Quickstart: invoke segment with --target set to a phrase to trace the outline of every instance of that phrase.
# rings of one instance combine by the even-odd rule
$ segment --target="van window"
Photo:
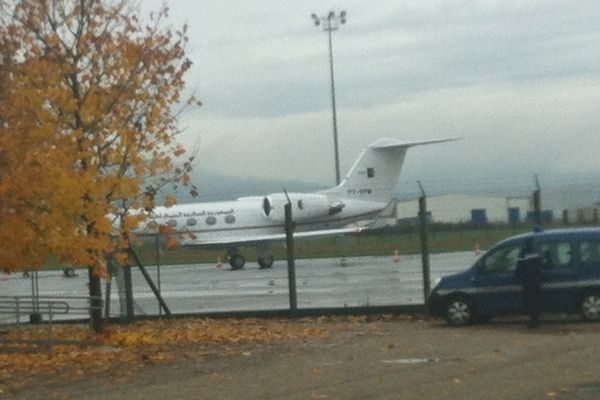
[[[560,241],[554,242],[542,242],[540,245],[540,250],[543,261],[546,268],[563,268],[570,267],[571,265],[572,254],[570,242]]]
[[[579,245],[579,252],[582,265],[583,264],[600,264],[600,241],[582,241]]]
[[[510,272],[515,270],[518,258],[521,248],[520,244],[514,244],[497,249],[491,253],[482,260],[481,268],[481,272],[486,273],[497,273]]]

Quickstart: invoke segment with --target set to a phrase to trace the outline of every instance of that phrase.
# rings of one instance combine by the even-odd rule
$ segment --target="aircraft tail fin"
[[[393,196],[401,171],[407,149],[414,146],[458,140],[456,137],[447,139],[442,139],[408,142],[404,142],[394,139],[380,139],[365,148],[341,183],[337,187],[321,192],[327,195],[353,199],[388,203]]]

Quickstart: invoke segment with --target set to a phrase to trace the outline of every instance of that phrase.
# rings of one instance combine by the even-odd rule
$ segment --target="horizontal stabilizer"
[[[401,147],[406,148],[421,145],[439,143],[460,140],[461,138],[457,137],[455,138],[433,139],[429,140],[406,142],[402,142],[396,139],[380,139],[373,143],[369,147],[376,149]]]

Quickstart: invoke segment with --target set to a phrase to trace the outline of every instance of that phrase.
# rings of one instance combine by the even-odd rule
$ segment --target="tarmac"
[[[367,307],[372,306],[419,305],[424,304],[422,260],[420,255],[388,255],[390,256],[316,259],[296,259],[297,304],[299,309]],[[277,261],[274,268],[263,270],[248,262],[243,270],[231,271],[227,265],[212,264],[153,266],[147,266],[148,271],[173,314],[185,314],[219,312],[269,310],[287,310],[290,306],[287,267],[285,261]],[[38,272],[37,284],[40,296],[64,297],[87,297],[87,271],[82,270],[74,277],[64,277],[61,271]],[[431,284],[444,275],[465,269],[474,263],[477,257],[475,252],[433,253],[430,258]],[[160,314],[158,303],[150,288],[137,268],[133,268],[133,286],[136,316],[151,316]],[[4,296],[31,296],[34,276],[27,278],[18,273],[0,277],[0,292]],[[110,300],[111,315],[118,316],[120,312],[119,281],[113,278]],[[83,315],[71,315],[64,316],[57,315],[56,319],[79,318]],[[75,308],[86,304],[74,304],[79,300],[71,299],[70,303]]]

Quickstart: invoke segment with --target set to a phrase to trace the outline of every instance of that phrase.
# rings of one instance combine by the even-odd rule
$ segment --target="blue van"
[[[514,273],[519,255],[526,239],[533,238],[535,248],[544,260],[544,276],[542,282],[543,312],[581,313],[585,320],[600,320],[600,229],[595,228],[583,229],[579,228],[533,232],[512,237],[499,242],[477,260],[475,264],[466,271],[444,277],[434,287],[428,299],[428,305],[431,314],[445,317],[449,324],[457,326],[491,318],[497,315],[521,313],[525,311],[521,296],[521,286],[515,282]]]

